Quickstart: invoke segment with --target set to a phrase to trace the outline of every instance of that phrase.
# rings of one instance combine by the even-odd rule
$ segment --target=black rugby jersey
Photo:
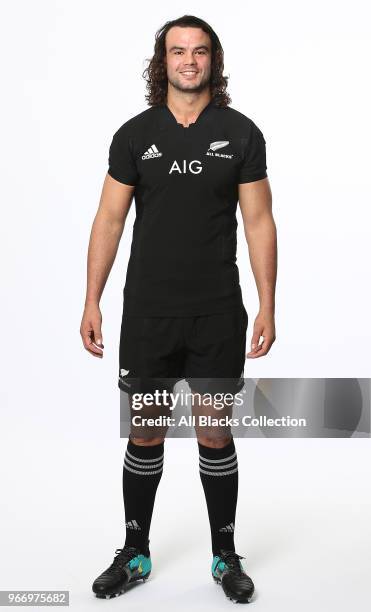
[[[267,176],[265,141],[263,134],[251,119],[231,107],[219,108],[211,100],[202,111],[195,122],[186,127],[179,123],[166,104],[149,108],[124,123],[113,136],[109,151],[109,175],[118,181],[135,187],[134,193],[136,213],[124,292],[124,309],[127,314],[139,316],[194,316],[227,312],[242,304],[242,296],[236,259],[236,246],[238,184],[260,180]]]

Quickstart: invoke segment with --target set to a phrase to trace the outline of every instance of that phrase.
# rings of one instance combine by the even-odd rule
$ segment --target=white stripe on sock
[[[162,467],[164,462],[163,461],[163,460],[157,463],[153,464],[140,464],[134,461],[132,461],[127,457],[125,457],[124,462],[125,463],[137,468],[145,469],[149,470],[155,468]]]
[[[217,463],[221,463],[231,459],[237,456],[236,451],[231,455],[222,459],[214,459],[216,460],[209,459],[205,457],[200,454],[199,457],[205,462],[212,464]]]
[[[214,472],[206,471],[202,469],[200,469],[200,472],[207,475],[218,476],[223,476],[232,474],[237,472],[238,471],[238,467],[235,468],[235,469],[228,471],[218,472]]]
[[[136,470],[132,468],[125,464],[125,469],[131,472],[136,474],[145,476],[146,475],[154,475],[162,472],[163,468],[161,467],[160,469],[151,471],[144,471]]]
[[[219,470],[223,470],[226,468],[228,468],[233,467],[237,465],[237,457],[235,460],[230,463],[226,464],[222,466],[221,465],[217,466],[211,466],[202,462],[201,460],[201,458],[199,463],[200,467],[206,468],[210,470],[215,470],[215,471]]]
[[[132,459],[138,462],[145,463],[151,463],[159,461],[164,457],[164,452],[161,456],[154,458],[150,459],[146,459],[140,458],[135,456],[127,450],[126,449],[126,454]]]

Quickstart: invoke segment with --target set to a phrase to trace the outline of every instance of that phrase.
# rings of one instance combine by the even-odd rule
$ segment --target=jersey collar
[[[212,99],[204,108],[199,115],[194,123],[191,123],[188,127],[184,127],[181,123],[178,123],[175,117],[166,104],[159,105],[159,123],[162,130],[169,127],[177,129],[181,131],[184,130],[188,132],[188,130],[193,130],[207,123],[211,120],[212,116],[212,110],[216,107],[214,102]]]

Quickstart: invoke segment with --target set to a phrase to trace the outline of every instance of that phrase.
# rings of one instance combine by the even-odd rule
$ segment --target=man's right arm
[[[97,357],[103,357],[102,318],[99,304],[106,282],[115,259],[125,222],[134,194],[135,186],[125,184],[114,179],[107,173],[103,186],[99,206],[92,226],[88,250],[87,265],[87,283],[85,305],[80,330],[84,348]]]

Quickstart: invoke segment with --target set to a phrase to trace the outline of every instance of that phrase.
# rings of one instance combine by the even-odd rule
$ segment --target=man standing
[[[262,133],[252,120],[228,106],[227,77],[223,76],[223,50],[217,35],[207,23],[195,17],[186,15],[164,25],[156,35],[154,55],[146,71],[149,108],[126,122],[114,134],[109,153],[109,166],[89,243],[87,296],[80,330],[85,348],[93,355],[102,358],[103,350],[99,302],[117,251],[128,211],[135,195],[136,213],[130,257],[126,278],[120,342],[119,389],[129,394],[148,391],[153,383],[157,388],[171,389],[176,381],[185,378],[196,393],[236,392],[242,389],[245,357],[254,358],[266,355],[275,339],[274,300],[276,277],[276,229],[272,214],[272,198],[266,170],[265,140]],[[94,581],[93,590],[98,597],[111,597],[124,591],[127,584],[149,577],[152,567],[148,539],[156,492],[162,473],[164,457],[164,436],[142,437],[129,435],[123,471],[123,489],[126,525],[125,547],[117,550],[112,564]],[[251,599],[254,587],[235,550],[234,531],[238,483],[237,454],[231,432],[213,436],[196,427],[201,482],[204,490],[210,523],[212,550],[211,574],[231,600],[245,602]],[[254,323],[250,352],[245,356],[248,316],[243,304],[236,258],[236,207],[239,200],[251,263],[259,294],[260,308]],[[200,414],[204,408],[202,399],[195,410]]]

